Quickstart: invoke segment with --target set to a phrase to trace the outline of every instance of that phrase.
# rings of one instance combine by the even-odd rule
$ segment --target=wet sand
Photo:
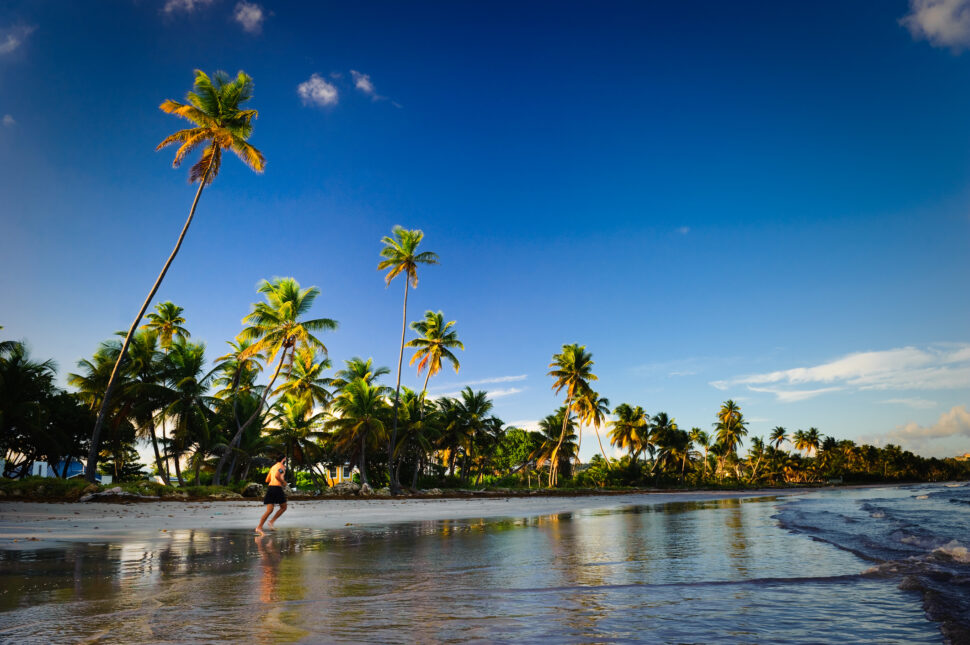
[[[95,503],[0,502],[0,549],[46,548],[57,542],[94,542],[163,539],[172,531],[199,529],[220,530],[254,528],[264,508],[258,500],[246,501]],[[705,491],[570,497],[526,497],[443,499],[379,499],[291,500],[288,510],[279,522],[279,528],[336,529],[351,526],[381,525],[430,520],[506,517],[530,517],[593,509],[607,509],[633,505],[803,494],[814,489],[776,490]]]

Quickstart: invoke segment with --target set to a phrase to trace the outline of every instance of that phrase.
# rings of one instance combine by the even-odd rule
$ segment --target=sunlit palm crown
[[[195,183],[205,178],[205,184],[211,183],[219,172],[223,150],[230,149],[247,165],[256,172],[262,172],[265,166],[264,155],[247,141],[253,130],[252,122],[257,116],[257,110],[241,109],[240,105],[252,98],[253,84],[251,77],[240,71],[233,80],[224,72],[217,72],[212,79],[200,70],[195,70],[194,91],[187,92],[185,104],[169,99],[160,104],[161,111],[179,116],[193,123],[195,127],[181,130],[167,137],[157,146],[157,150],[173,144],[180,144],[172,164],[177,168],[186,156],[199,146],[206,146],[199,161],[190,170],[190,182]]]
[[[383,366],[374,368],[373,363],[373,359],[369,358],[365,360],[360,357],[354,357],[345,361],[345,369],[336,371],[331,385],[336,389],[342,389],[355,380],[359,378],[364,380],[367,384],[373,386],[376,380],[380,377],[390,373],[390,369]],[[384,387],[381,392],[385,392],[391,388]]]
[[[297,352],[287,380],[276,389],[275,395],[285,394],[289,396],[293,396],[312,403],[325,404],[331,399],[331,394],[327,388],[332,385],[332,380],[323,374],[333,366],[328,358],[319,356],[315,347],[301,347]]]
[[[602,426],[610,412],[610,403],[607,397],[602,397],[595,391],[589,389],[577,399],[576,408],[579,418],[584,425],[598,427]]]
[[[562,345],[562,353],[555,354],[549,367],[554,368],[547,374],[556,380],[552,387],[558,394],[564,387],[567,391],[567,398],[573,399],[584,394],[589,388],[589,381],[595,381],[599,378],[591,372],[593,364],[592,354],[586,351],[585,347],[577,344]]]
[[[147,315],[148,322],[141,327],[151,330],[158,334],[162,348],[166,350],[170,347],[173,337],[177,336],[186,339],[190,337],[189,331],[184,326],[186,321],[182,314],[183,308],[167,301],[156,305],[156,311]]]
[[[459,361],[450,350],[455,349],[465,350],[462,342],[458,340],[456,331],[452,327],[457,323],[454,321],[444,322],[444,317],[441,311],[436,312],[426,311],[424,320],[412,323],[410,327],[423,336],[407,342],[406,347],[418,348],[408,365],[411,365],[420,360],[417,370],[420,375],[427,368],[431,377],[440,371],[443,358],[451,362],[456,373],[460,370]]]
[[[239,355],[245,359],[262,352],[271,362],[279,351],[302,346],[309,346],[327,352],[326,346],[311,332],[335,330],[338,325],[336,321],[324,318],[301,321],[301,317],[309,311],[320,292],[317,287],[301,289],[299,283],[292,278],[276,278],[272,282],[263,280],[257,290],[265,295],[266,302],[254,303],[252,312],[243,319],[243,323],[249,325],[239,334],[239,339],[255,341]]]
[[[388,269],[385,279],[387,285],[402,272],[413,288],[418,285],[417,264],[438,264],[438,255],[432,252],[424,252],[418,253],[417,249],[424,235],[422,230],[409,230],[396,225],[392,230],[392,236],[386,236],[382,238],[383,248],[379,254],[384,258],[378,265],[378,270]]]

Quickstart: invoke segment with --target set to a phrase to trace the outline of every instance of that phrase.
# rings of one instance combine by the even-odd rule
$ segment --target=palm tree
[[[794,434],[794,445],[797,450],[805,452],[807,456],[811,456],[812,452],[817,452],[820,445],[820,438],[819,431],[813,427],[807,431],[799,430]]]
[[[456,349],[464,350],[463,344],[457,337],[455,330],[451,328],[455,325],[455,321],[444,322],[443,312],[439,311],[435,313],[429,310],[425,314],[425,320],[411,323],[412,329],[419,333],[421,337],[408,341],[405,346],[418,348],[408,365],[412,365],[419,360],[417,371],[419,375],[426,370],[426,376],[421,395],[425,394],[430,377],[438,373],[441,369],[442,358],[448,359],[457,374],[460,368],[459,362],[451,350]]]
[[[585,347],[577,344],[562,345],[562,351],[554,355],[549,367],[554,368],[547,374],[555,379],[552,387],[557,394],[565,388],[567,393],[566,406],[567,411],[571,412],[573,400],[590,390],[589,381],[598,380],[591,370],[594,363],[590,352],[586,352]],[[558,467],[557,451],[551,457],[551,464],[549,480],[550,487],[556,484]],[[563,426],[561,439],[565,440],[566,426],[571,413],[563,414]]]
[[[723,403],[717,415],[718,421],[714,424],[717,431],[717,440],[725,449],[725,453],[722,457],[722,463],[724,457],[736,455],[737,447],[743,437],[747,435],[747,428],[739,406],[734,401],[729,399]]]
[[[253,341],[239,356],[242,360],[265,354],[267,363],[271,362],[278,354],[279,360],[269,383],[264,390],[260,404],[246,422],[239,428],[230,442],[230,448],[237,447],[244,431],[259,415],[285,363],[289,362],[289,373],[293,372],[296,353],[300,348],[307,347],[327,353],[326,347],[312,332],[336,330],[338,323],[332,319],[322,318],[310,320],[300,320],[308,313],[320,291],[316,286],[302,289],[294,278],[276,278],[272,281],[262,280],[257,290],[265,296],[266,302],[253,303],[253,311],[243,319],[243,324],[250,324],[239,335],[239,341]],[[217,467],[217,475],[221,472],[227,453],[225,453]]]
[[[539,422],[539,430],[537,438],[539,445],[529,457],[529,461],[535,460],[536,468],[540,468],[546,463],[550,463],[550,471],[554,469],[564,471],[568,475],[572,460],[578,453],[577,436],[574,431],[576,427],[575,418],[566,406],[561,406],[554,415],[549,415]]]
[[[386,375],[390,373],[390,369],[383,366],[374,368],[373,363],[373,359],[369,358],[365,360],[359,357],[354,357],[345,361],[345,368],[336,372],[331,382],[332,387],[337,391],[344,389],[347,385],[357,379],[363,379],[368,385],[373,386],[381,376]]]
[[[175,336],[187,340],[191,335],[184,326],[186,319],[182,316],[183,308],[169,301],[162,303],[156,304],[155,312],[148,314],[147,318],[149,322],[141,326],[141,328],[153,331],[157,334],[162,349],[167,352]]]
[[[215,400],[207,394],[214,372],[205,372],[205,345],[191,343],[177,338],[172,344],[165,359],[164,378],[168,386],[166,394],[167,404],[163,413],[175,421],[172,436],[172,456],[176,475],[180,485],[184,485],[180,464],[181,454],[201,436],[212,436],[207,427],[211,413],[210,406]]]
[[[383,413],[386,407],[382,386],[370,386],[364,379],[358,378],[348,384],[334,400],[331,406],[331,416],[326,425],[333,433],[338,450],[358,457],[362,483],[369,484],[366,469],[366,447],[368,442],[380,440],[386,434],[383,420]]]
[[[780,449],[780,445],[786,440],[786,428],[779,426],[777,426],[771,430],[769,437],[769,442],[776,450]]]
[[[409,287],[417,287],[418,283],[417,268],[419,264],[438,264],[438,255],[432,252],[416,252],[424,235],[422,230],[408,230],[396,225],[392,230],[392,236],[385,236],[382,240],[384,247],[379,254],[384,258],[378,265],[378,270],[388,270],[384,281],[388,287],[392,280],[399,275],[404,275],[405,290],[402,323],[402,329],[395,394],[392,431],[388,451],[389,456],[393,454],[393,448],[397,440],[397,414],[407,321],[407,300]],[[400,491],[400,484],[395,480],[393,459],[389,457],[389,467],[390,487],[393,495]]]
[[[326,413],[322,412],[313,413],[312,399],[306,396],[287,394],[274,406],[276,412],[270,418],[271,429],[269,434],[281,444],[283,454],[289,458],[297,455],[301,456],[299,460],[293,460],[308,468],[317,480],[317,474],[313,469],[313,456],[320,449],[315,440],[323,436],[321,427]]]
[[[455,406],[459,421],[460,431],[460,445],[464,450],[464,457],[462,467],[462,480],[467,481],[469,472],[468,463],[471,457],[476,440],[482,436],[487,426],[487,421],[494,405],[488,398],[486,391],[473,391],[471,387],[466,387],[461,392]]]
[[[710,439],[709,434],[697,427],[693,427],[690,432],[689,437],[691,442],[694,443],[703,448],[704,452],[703,456],[704,466],[703,476],[706,480],[708,467],[708,453],[710,446]]]
[[[650,444],[650,425],[648,421],[646,412],[639,406],[634,407],[623,402],[613,412],[618,418],[610,422],[612,429],[609,434],[611,445],[627,450],[635,462],[639,455]]]
[[[134,403],[134,416],[140,432],[148,435],[152,442],[158,474],[168,482],[167,460],[163,460],[159,451],[155,423],[155,414],[161,407],[165,389],[160,383],[163,373],[163,364],[160,359],[159,346],[159,334],[154,330],[150,329],[141,331],[134,336],[128,350],[129,357],[126,369],[131,375],[132,381],[130,390]]]
[[[582,424],[593,427],[596,434],[601,453],[608,468],[611,464],[609,458],[604,449],[598,429],[605,424],[610,411],[610,404],[608,399],[590,390],[578,399],[576,404],[578,416]],[[580,425],[579,444],[578,448],[581,447],[582,425]]]
[[[305,400],[311,404],[309,413],[314,405],[326,406],[332,398],[331,392],[326,388],[332,384],[332,379],[323,376],[324,372],[331,368],[332,364],[329,358],[319,356],[315,347],[301,347],[297,352],[290,371],[287,380],[278,387],[274,394],[283,396],[292,395]]]
[[[93,432],[85,475],[89,482],[95,482],[101,430],[123,358],[127,355],[128,346],[134,333],[178,252],[193,218],[203,188],[214,180],[220,170],[222,150],[230,149],[255,172],[262,172],[266,162],[261,152],[247,142],[253,130],[252,122],[257,116],[257,111],[240,109],[240,105],[252,97],[253,82],[249,76],[240,71],[233,81],[223,72],[216,73],[214,82],[203,71],[195,70],[194,91],[187,93],[188,104],[167,100],[160,105],[161,111],[182,117],[194,123],[196,127],[181,130],[164,139],[156,149],[180,142],[172,167],[178,167],[187,154],[202,145],[206,146],[200,159],[190,170],[190,182],[199,184],[187,218],[174,248],[135,318],[130,326],[107,384]]]

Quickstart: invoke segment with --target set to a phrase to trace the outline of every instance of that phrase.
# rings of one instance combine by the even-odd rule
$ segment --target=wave
[[[970,643],[970,550],[966,541],[970,535],[970,515],[954,512],[947,504],[970,504],[970,489],[962,484],[955,486],[922,486],[915,496],[910,493],[895,499],[883,497],[833,501],[822,497],[795,499],[782,506],[774,517],[782,527],[832,545],[874,564],[861,572],[861,576],[899,579],[899,589],[920,592],[926,617],[937,622],[946,641],[952,643]],[[841,513],[833,512],[833,507],[840,506]]]

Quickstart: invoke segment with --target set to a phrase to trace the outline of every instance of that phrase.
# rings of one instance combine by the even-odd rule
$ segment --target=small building
[[[954,459],[958,461],[970,461],[970,452],[969,452],[959,456],[956,456]]]
[[[347,463],[340,465],[331,465],[324,468],[324,473],[326,477],[328,485],[332,487],[340,483],[352,481],[353,473],[357,469],[352,467]]]

